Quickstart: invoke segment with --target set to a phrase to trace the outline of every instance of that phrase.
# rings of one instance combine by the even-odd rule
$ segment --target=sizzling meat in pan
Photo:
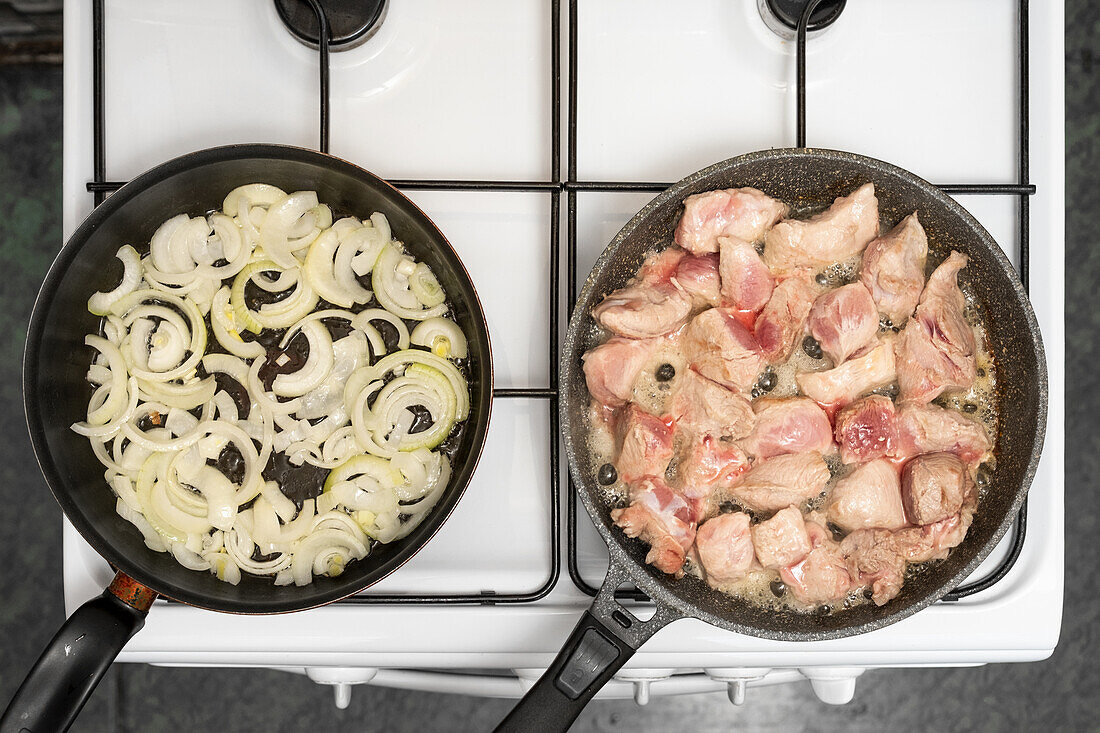
[[[955,251],[930,268],[928,240],[915,212],[882,234],[874,188],[867,183],[812,216],[790,217],[790,207],[752,188],[713,191],[688,197],[673,236],[675,244],[649,256],[627,286],[606,296],[592,314],[610,337],[583,356],[590,397],[591,452],[618,527],[649,545],[648,562],[667,574],[696,573],[715,589],[802,611],[829,612],[869,600],[884,605],[923,564],[943,558],[964,539],[977,507],[979,476],[988,472],[996,426],[991,389],[996,375],[977,313],[957,281],[968,259]]]

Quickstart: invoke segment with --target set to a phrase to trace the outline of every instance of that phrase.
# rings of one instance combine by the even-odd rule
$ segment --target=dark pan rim
[[[262,143],[241,143],[203,149],[174,158],[145,171],[122,186],[87,216],[65,243],[50,266],[37,295],[30,318],[23,360],[23,395],[27,426],[35,458],[51,492],[74,528],[111,566],[156,592],[160,596],[203,609],[242,615],[271,615],[311,609],[352,596],[386,578],[414,557],[437,533],[458,505],[480,462],[486,440],[493,399],[494,376],[491,343],[482,303],[467,269],[446,236],[416,204],[388,182],[361,167],[339,157],[296,146]],[[446,493],[455,498],[426,520],[429,529],[418,544],[401,549],[357,584],[339,585],[324,593],[311,592],[308,598],[297,602],[261,599],[233,600],[219,599],[170,584],[134,564],[125,553],[118,552],[96,525],[82,514],[64,489],[64,482],[54,464],[44,436],[42,413],[31,396],[36,388],[39,359],[37,346],[43,337],[45,316],[53,294],[89,235],[146,188],[169,178],[182,170],[240,158],[283,160],[319,164],[388,191],[433,233],[433,246],[446,250],[473,294],[470,311],[482,325],[489,358],[483,366],[485,405],[473,427],[475,437],[473,450],[462,457],[463,465],[470,466],[467,480],[449,486]],[[303,587],[303,592],[315,590],[313,585]]]
[[[847,637],[876,630],[900,621],[939,600],[974,572],[996,546],[1013,523],[1036,473],[1045,435],[1048,404],[1048,382],[1045,352],[1036,316],[1018,275],[1005,253],[983,226],[960,204],[927,181],[895,165],[876,159],[844,151],[814,148],[780,148],[754,152],[728,159],[695,172],[665,190],[643,207],[617,234],[596,261],[578,296],[564,341],[559,379],[563,392],[559,405],[559,414],[571,473],[590,518],[607,545],[613,563],[625,569],[637,586],[657,604],[670,606],[685,617],[693,617],[725,629],[757,637],[781,641],[820,641]],[[633,560],[624,547],[627,540],[621,532],[613,532],[599,519],[603,506],[594,499],[595,489],[586,480],[579,461],[582,447],[574,444],[568,406],[578,399],[587,399],[587,391],[574,388],[568,373],[580,355],[576,353],[588,314],[578,307],[592,298],[597,275],[612,264],[622,243],[647,219],[653,210],[673,199],[680,201],[695,183],[723,170],[754,162],[779,162],[792,158],[814,158],[826,161],[844,161],[910,181],[928,197],[960,219],[978,235],[1012,285],[1011,292],[1002,294],[1005,301],[1013,301],[1024,317],[1037,363],[1037,421],[1035,439],[1023,478],[1011,506],[988,541],[980,547],[971,560],[926,596],[894,611],[883,605],[882,615],[870,621],[829,630],[801,631],[767,629],[731,620],[706,611],[685,600],[658,581],[647,569]]]

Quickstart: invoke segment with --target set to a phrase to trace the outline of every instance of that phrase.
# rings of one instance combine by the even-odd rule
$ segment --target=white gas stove
[[[356,682],[495,696],[517,696],[547,666],[591,599],[581,586],[599,586],[607,554],[582,509],[571,523],[565,465],[552,472],[552,308],[564,328],[570,236],[575,223],[577,275],[582,278],[606,243],[658,187],[620,186],[620,182],[672,182],[710,163],[748,151],[795,144],[795,48],[764,25],[756,0],[702,0],[689,4],[647,0],[582,0],[575,9],[546,0],[453,3],[443,0],[393,1],[373,38],[331,56],[331,152],[398,182],[448,235],[473,276],[488,315],[499,391],[484,456],[463,501],[435,539],[405,567],[365,594],[478,598],[481,603],[340,603],[294,615],[242,618],[159,601],[119,660],[170,665],[274,667],[295,671],[334,687],[342,705]],[[1007,192],[957,195],[1019,264],[1022,229],[1030,236],[1030,288],[1049,359],[1050,408],[1044,452],[1028,503],[1026,532],[1017,558],[998,583],[955,602],[941,602],[888,628],[851,638],[815,643],[782,643],[728,633],[691,619],[673,623],[648,642],[599,696],[628,697],[727,690],[742,701],[746,687],[808,678],[823,701],[842,704],[852,698],[856,677],[868,667],[957,666],[1044,659],[1058,642],[1063,590],[1064,237],[1063,233],[1063,3],[1010,0],[850,0],[836,22],[808,40],[808,144],[849,150],[893,162],[939,185],[1005,184]],[[287,31],[272,0],[68,0],[65,10],[64,224],[67,237],[94,206],[88,182],[124,181],[161,161],[199,148],[242,141],[317,145],[317,54]],[[69,611],[103,590],[113,573],[66,522],[64,540],[65,601]],[[1030,172],[1021,176],[1021,49],[1030,48]],[[1011,533],[971,580],[1002,570],[1014,541]],[[102,107],[102,166],[96,166],[97,101]],[[575,92],[575,157],[570,154],[570,99]],[[96,29],[103,31],[103,64],[94,62]],[[94,70],[103,71],[102,94],[94,94]]]

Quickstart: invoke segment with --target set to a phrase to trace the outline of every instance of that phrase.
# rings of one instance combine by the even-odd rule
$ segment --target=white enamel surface
[[[795,145],[795,69],[792,42],[782,41],[761,25],[754,0],[678,4],[675,23],[670,23],[667,4],[657,0],[581,4],[578,63],[578,174],[581,179],[673,181],[713,162],[754,150]],[[888,160],[935,182],[1012,182],[1016,168],[1015,22],[1012,2],[973,0],[945,3],[914,3],[903,0],[852,4],[825,34],[810,43],[807,65],[807,143],[812,146],[852,150]]]
[[[392,3],[384,23],[371,42],[332,58],[332,153],[355,161],[385,177],[490,178],[546,179],[550,174],[549,77],[548,2],[484,2],[461,4],[438,0]],[[199,148],[236,142],[274,142],[315,147],[318,137],[317,55],[293,39],[283,27],[271,2],[110,0],[106,5],[108,177],[125,180],[160,161]],[[492,46],[493,54],[475,52]]]
[[[784,644],[721,632],[697,621],[680,621],[655,636],[631,662],[628,669],[742,667],[778,668],[955,665],[1045,659],[1058,640],[1063,582],[1064,308],[1062,3],[1031,4],[1031,182],[1032,295],[1047,348],[1051,399],[1045,451],[1030,499],[1027,543],[1012,573],[992,590],[953,605],[939,604],[888,628],[858,637],[814,644]],[[389,177],[549,178],[549,2],[502,2],[456,5],[439,1],[394,3],[379,38],[333,61],[333,152]],[[579,179],[671,181],[732,154],[794,144],[792,48],[760,28],[753,0],[680,3],[673,19],[658,0],[580,3]],[[1010,0],[911,2],[851,3],[840,21],[810,46],[809,137],[811,145],[844,148],[889,160],[936,182],[1013,182],[1016,168],[1015,3]],[[314,57],[282,31],[269,4],[108,0],[108,178],[126,178],[170,156],[208,145],[254,140],[313,145],[317,134]],[[426,668],[544,668],[589,600],[572,586],[564,571],[552,595],[537,604],[489,607],[328,607],[300,614],[259,618],[235,617],[159,603],[120,659],[164,664],[383,667]],[[482,464],[456,513],[424,551],[377,589],[392,592],[514,592],[534,589],[549,572],[547,402],[498,399]],[[448,235],[476,281],[488,315],[499,388],[547,386],[548,194],[410,193]],[[90,3],[69,0],[66,12],[64,228],[68,234],[92,206],[83,185],[91,178]],[[578,266],[582,278],[605,245],[651,194],[578,194]],[[64,566],[67,609],[98,593],[111,576],[106,564],[66,525]],[[1008,197],[959,197],[1016,261],[1017,205]],[[580,564],[585,577],[597,583],[607,555],[581,510]],[[706,682],[653,683],[654,696],[675,689],[716,689]],[[222,17],[241,18],[234,35],[207,23],[215,7]],[[403,682],[450,690],[446,679]],[[497,694],[499,683],[468,687],[451,688]]]

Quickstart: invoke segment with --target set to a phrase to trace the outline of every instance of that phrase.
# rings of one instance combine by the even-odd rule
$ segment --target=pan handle
[[[113,661],[131,637],[142,627],[149,608],[157,594],[119,571],[102,595],[85,603],[70,616],[42,653],[0,718],[0,732],[54,733],[67,730]]]
[[[584,614],[552,664],[503,721],[495,728],[495,733],[522,733],[555,731],[566,732],[586,705],[647,639],[667,624],[683,616],[669,606],[658,603],[656,614],[643,622],[615,599],[615,592],[630,576],[613,560],[606,577],[591,607]]]

